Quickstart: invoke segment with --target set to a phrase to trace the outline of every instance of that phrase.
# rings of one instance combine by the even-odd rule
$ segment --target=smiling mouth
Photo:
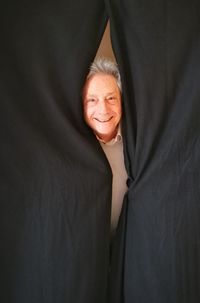
[[[111,121],[111,120],[113,117],[112,115],[111,117],[105,120],[101,120],[97,118],[94,118],[95,120],[101,123],[105,123]]]

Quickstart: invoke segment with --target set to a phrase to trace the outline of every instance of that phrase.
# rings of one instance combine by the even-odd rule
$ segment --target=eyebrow
[[[118,93],[115,92],[111,92],[107,94],[107,96],[110,95],[114,95]]]
[[[97,97],[97,95],[93,94],[86,94],[85,97]],[[110,92],[105,95],[105,96],[114,95],[117,93],[115,92]]]
[[[92,94],[86,94],[85,97],[98,97],[96,95]]]

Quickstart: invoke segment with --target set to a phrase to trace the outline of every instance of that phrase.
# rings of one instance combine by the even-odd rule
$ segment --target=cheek
[[[117,106],[119,107],[116,107],[115,111],[116,115],[116,117],[119,121],[120,120],[122,115],[122,111],[121,106]]]
[[[91,118],[92,113],[92,109],[86,106],[85,105],[84,112],[84,117],[86,122],[89,122]]]

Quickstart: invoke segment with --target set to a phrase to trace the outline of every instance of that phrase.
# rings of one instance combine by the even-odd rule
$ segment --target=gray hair
[[[120,91],[121,92],[122,92],[122,88],[121,79],[118,67],[116,63],[107,58],[100,57],[96,59],[95,59],[93,63],[91,64],[89,73],[87,77],[87,81],[89,79],[94,75],[101,73],[109,75],[111,75],[116,79],[117,85]]]

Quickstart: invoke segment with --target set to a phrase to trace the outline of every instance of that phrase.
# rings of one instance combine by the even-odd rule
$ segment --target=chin
[[[102,136],[107,136],[105,137],[110,136],[111,136],[113,132],[114,131],[105,131],[105,132],[101,130],[96,130],[97,133]]]

